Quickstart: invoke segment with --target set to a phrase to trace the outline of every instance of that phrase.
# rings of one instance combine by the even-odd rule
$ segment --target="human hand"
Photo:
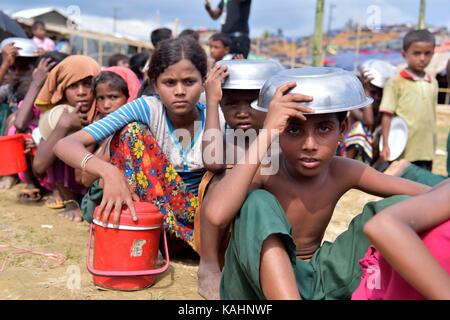
[[[313,109],[304,106],[302,103],[313,101],[313,97],[300,94],[290,94],[287,92],[296,86],[296,82],[289,82],[279,87],[276,91],[269,106],[269,110],[264,123],[264,128],[268,130],[276,129],[280,133],[284,131],[287,126],[288,121],[292,116],[304,121],[307,120],[303,113],[314,113]]]
[[[26,154],[30,153],[31,151],[37,147],[35,142],[32,137],[25,137],[24,140],[24,153]]]
[[[102,177],[103,193],[102,201],[99,207],[96,219],[100,221],[103,220],[103,224],[107,224],[110,215],[113,209],[114,210],[113,225],[117,228],[119,224],[119,220],[123,204],[127,205],[131,213],[133,221],[137,221],[138,219],[135,210],[133,201],[139,201],[139,197],[130,190],[130,186],[121,172],[117,168],[109,164],[109,168]]]
[[[384,162],[388,162],[390,157],[390,149],[388,145],[384,143],[382,151],[380,153],[380,157]]]
[[[361,73],[361,78],[364,90],[365,90],[366,96],[371,96],[370,91],[371,84],[370,82],[374,79],[373,75],[369,72],[362,70]]]
[[[243,54],[241,53],[237,53],[239,54],[235,54],[233,57],[233,60],[243,60],[245,59]]]
[[[56,64],[51,58],[47,58],[45,59],[41,59],[38,65],[34,70],[32,74],[32,81],[39,85],[42,85],[45,81],[48,76],[49,72]]]
[[[2,50],[2,64],[8,67],[8,68],[12,66],[14,64],[15,60],[18,55],[18,52],[20,48],[14,46],[14,44],[13,42],[5,45],[5,46]]]
[[[228,66],[217,64],[209,71],[205,84],[205,90],[207,102],[217,106],[220,102],[222,98],[222,90],[221,85],[223,80],[229,75],[227,67]]]
[[[68,132],[72,132],[80,130],[83,126],[83,121],[87,121],[87,115],[80,112],[80,106],[77,106],[73,112],[70,112],[65,108],[58,122],[57,126],[59,126],[65,128]]]
[[[211,7],[209,0],[205,0],[204,4],[206,9],[210,9]]]

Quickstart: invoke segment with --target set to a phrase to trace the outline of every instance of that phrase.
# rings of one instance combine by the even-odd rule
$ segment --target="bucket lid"
[[[160,210],[156,206],[151,203],[147,202],[134,202],[135,211],[138,217],[138,221],[133,221],[130,210],[127,206],[123,205],[119,221],[119,226],[127,226],[141,228],[145,228],[158,227],[162,225],[163,221],[163,216]],[[110,215],[108,219],[108,223],[106,227],[113,228],[114,210]],[[104,226],[101,221],[94,219],[93,223],[102,226]],[[96,207],[94,214],[94,218],[97,216],[97,212],[99,207]]]

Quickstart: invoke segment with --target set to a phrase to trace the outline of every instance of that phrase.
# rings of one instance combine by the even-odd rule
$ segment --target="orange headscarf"
[[[103,71],[108,71],[113,72],[120,76],[126,83],[128,88],[129,93],[129,97],[127,101],[128,102],[129,102],[136,99],[140,88],[140,84],[139,80],[136,75],[131,69],[124,67],[116,66],[112,66],[114,67],[109,67],[104,69]]]
[[[62,102],[65,90],[71,85],[83,79],[91,76],[94,77],[102,70],[96,61],[90,57],[82,55],[74,55],[66,58],[51,70],[35,102],[35,103],[42,111],[46,111]]]

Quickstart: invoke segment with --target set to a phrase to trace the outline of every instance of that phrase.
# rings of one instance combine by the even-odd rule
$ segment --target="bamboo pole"
[[[420,9],[419,16],[418,27],[417,27],[420,31],[420,29],[424,29],[426,28],[425,21],[425,16],[426,0],[421,0],[420,5]]]
[[[323,35],[322,32],[323,26],[324,6],[325,0],[317,0],[316,3],[315,27],[314,33],[313,44],[313,66],[323,66],[322,47],[322,39]]]

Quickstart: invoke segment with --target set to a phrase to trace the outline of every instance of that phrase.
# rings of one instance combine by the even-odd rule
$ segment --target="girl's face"
[[[110,86],[108,82],[104,82],[106,83],[101,83],[97,84],[96,89],[96,107],[99,112],[104,115],[108,114],[116,110],[122,106],[127,103],[127,98],[125,94],[120,90],[114,87]]]
[[[64,93],[65,94],[65,98],[67,102],[70,106],[76,107],[80,106],[80,113],[87,113],[90,109],[92,105],[94,98],[91,87],[92,77],[88,77],[74,83],[67,87]]]
[[[168,67],[157,77],[155,87],[156,92],[160,97],[169,114],[181,116],[189,114],[195,107],[200,97],[200,95],[203,89],[203,80],[201,74],[191,62],[187,59],[183,59],[178,62]]]

